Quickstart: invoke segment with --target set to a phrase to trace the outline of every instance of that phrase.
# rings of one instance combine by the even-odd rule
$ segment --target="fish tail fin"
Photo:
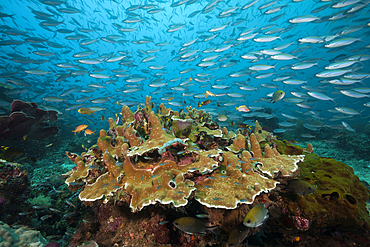
[[[219,228],[218,224],[217,226],[214,226],[207,229],[208,230],[212,232],[213,234],[217,234],[215,232],[215,230]]]
[[[332,100],[334,104],[335,107],[338,103],[339,102],[334,101],[340,98],[338,97],[334,98]]]
[[[273,65],[273,69],[276,71],[277,71],[276,66],[278,63],[276,63]]]

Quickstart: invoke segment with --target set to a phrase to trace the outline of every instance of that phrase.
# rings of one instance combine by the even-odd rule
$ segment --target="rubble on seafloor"
[[[284,231],[290,231],[287,221],[298,231],[306,231],[319,220],[314,214],[319,211],[311,210],[307,217],[303,203],[299,203],[300,195],[293,196],[282,193],[277,185],[289,179],[300,177],[301,165],[306,163],[306,158],[314,149],[308,145],[307,150],[290,148],[281,141],[277,141],[274,135],[262,129],[257,120],[253,133],[241,129],[235,133],[219,126],[205,111],[187,107],[185,111],[176,112],[166,108],[163,104],[154,112],[149,96],[144,105],[133,113],[127,105],[122,107],[122,125],[109,118],[109,131],[101,130],[97,143],[80,155],[66,151],[67,155],[77,166],[65,175],[67,184],[71,190],[81,189],[79,196],[80,200],[95,207],[98,219],[93,223],[82,225],[73,240],[77,244],[92,239],[105,246],[136,245],[149,246],[176,243],[180,246],[202,246],[218,244],[225,245],[229,233],[238,225],[249,210],[250,206],[260,202],[269,201],[274,222],[266,225],[278,225]],[[183,215],[202,211],[208,214],[209,225],[220,225],[221,235],[217,238],[196,234],[191,237],[184,233],[174,232],[169,221]],[[349,196],[342,197],[356,204],[352,211],[354,215],[352,225],[369,227],[369,216],[364,205],[369,195],[365,187],[360,182],[352,184],[364,194],[353,193]],[[89,227],[94,229],[95,236],[85,237]],[[316,203],[324,203],[312,199],[309,207],[314,208]],[[320,188],[322,181],[308,180]],[[308,198],[315,198],[321,190],[318,190]],[[349,180],[356,180],[356,175],[350,175]],[[113,223],[115,231],[110,230]],[[332,224],[339,223],[333,219]],[[254,229],[249,235],[255,234]]]

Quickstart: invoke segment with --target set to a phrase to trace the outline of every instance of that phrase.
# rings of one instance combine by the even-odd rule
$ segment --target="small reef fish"
[[[225,114],[221,114],[217,116],[217,119],[222,122],[226,121],[228,119],[226,115]]]
[[[211,100],[207,100],[202,102],[199,101],[198,103],[198,107],[201,107],[207,105],[211,102]]]
[[[74,215],[76,213],[72,212],[70,212],[65,214],[64,213],[63,217],[70,217]]]
[[[52,217],[52,215],[45,215],[41,217],[40,220],[44,221],[45,220]]]
[[[241,105],[243,106],[236,107],[237,112],[238,111],[244,112],[248,112],[251,110],[245,105]]]
[[[61,213],[62,212],[58,210],[53,208],[49,208],[49,210],[53,212],[57,212]]]
[[[69,205],[73,207],[76,207],[73,203],[67,200],[65,202]]]
[[[95,136],[94,132],[96,131],[92,131],[88,129],[85,129],[85,135],[89,135],[94,134]]]
[[[206,91],[206,96],[211,96],[212,97],[216,96],[216,95],[209,91]]]
[[[264,202],[266,203],[261,203],[256,205],[248,212],[243,221],[243,224],[248,227],[252,228],[257,227],[262,225],[264,221],[266,221],[268,218],[269,217],[267,208],[268,204],[268,202]]]
[[[233,229],[229,236],[228,242],[228,246],[230,247],[239,245],[240,243],[244,241],[244,240],[247,236],[250,230],[250,228],[245,226],[243,223],[241,223],[234,229]]]
[[[207,214],[199,214],[195,216],[198,218],[207,218],[210,216]]]
[[[3,145],[0,149],[1,153],[0,154],[0,158],[4,160],[11,161],[19,160],[19,159],[24,153],[21,151],[15,148],[11,148],[4,146]]]
[[[196,218],[192,217],[181,217],[183,218],[179,218],[173,221],[174,226],[184,232],[189,234],[200,233],[204,233],[207,231],[212,231],[218,228],[218,226],[211,227],[207,227],[204,222]]]
[[[287,190],[290,193],[296,193],[302,195],[310,194],[314,192],[315,190],[314,186],[307,182],[303,180],[299,179],[293,179],[288,181]]]
[[[81,125],[77,126],[75,130],[71,132],[74,132],[75,134],[80,132],[84,130],[89,126],[87,125]]]
[[[90,114],[94,114],[95,115],[94,111],[89,108],[85,107],[80,108],[78,111],[80,114],[85,114],[89,115]]]
[[[21,212],[17,214],[20,216],[22,216],[32,214],[32,212]]]
[[[285,92],[281,90],[277,90],[276,93],[275,91],[271,98],[271,102],[274,103],[284,98],[285,94]]]
[[[48,144],[44,147],[49,147],[53,145],[53,143],[49,143],[51,144]]]
[[[240,123],[236,125],[240,128],[250,129],[253,127],[247,124]]]

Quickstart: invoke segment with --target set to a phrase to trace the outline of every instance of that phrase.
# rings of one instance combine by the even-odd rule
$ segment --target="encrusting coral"
[[[257,195],[275,188],[278,183],[277,177],[292,176],[296,173],[298,162],[304,160],[304,155],[282,155],[269,146],[267,138],[272,134],[262,130],[257,121],[255,134],[245,136],[238,134],[234,140],[235,134],[219,127],[208,114],[200,110],[188,108],[188,112],[175,112],[161,105],[160,112],[155,113],[151,108],[150,97],[146,98],[144,109],[140,108],[133,114],[127,106],[122,107],[122,125],[111,120],[108,131],[101,130],[96,145],[80,156],[67,152],[68,157],[76,164],[76,168],[67,174],[67,185],[85,184],[79,196],[81,201],[92,202],[103,198],[105,202],[116,195],[116,199],[123,193],[130,195],[130,206],[132,211],[140,211],[145,206],[156,203],[165,204],[171,204],[175,207],[185,206],[192,195],[200,203],[208,207],[231,209],[237,208],[239,204],[251,204]],[[261,148],[259,143],[266,143]]]

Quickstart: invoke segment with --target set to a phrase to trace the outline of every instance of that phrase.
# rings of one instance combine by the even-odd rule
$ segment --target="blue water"
[[[213,101],[207,106],[215,115],[222,113],[231,115],[229,120],[242,121],[242,114],[235,111],[235,107],[241,105],[264,107],[271,107],[280,119],[280,112],[295,115],[304,121],[314,114],[328,120],[338,112],[327,112],[336,106],[353,108],[362,113],[355,118],[365,122],[368,115],[367,108],[362,104],[367,102],[367,97],[359,99],[346,96],[339,92],[338,86],[324,81],[344,77],[319,78],[314,75],[324,70],[331,60],[341,54],[341,61],[353,55],[364,55],[364,61],[353,64],[354,73],[368,73],[368,31],[367,6],[358,11],[333,21],[327,19],[334,16],[343,10],[350,10],[354,5],[343,8],[327,8],[315,14],[310,14],[313,9],[329,4],[325,2],[314,3],[307,1],[298,2],[282,1],[262,10],[258,9],[266,2],[260,1],[244,11],[240,9],[244,6],[236,1],[227,1],[219,2],[214,10],[205,14],[199,13],[193,17],[187,17],[192,13],[203,9],[208,2],[195,1],[191,4],[172,7],[170,2],[151,2],[163,11],[153,14],[148,14],[149,9],[126,10],[132,5],[143,4],[142,2],[117,2],[113,1],[97,2],[72,2],[54,7],[35,1],[13,3],[5,1],[2,4],[2,12],[15,15],[3,18],[3,40],[25,40],[27,36],[42,38],[46,42],[36,43],[25,42],[21,45],[6,45],[1,46],[3,64],[7,65],[1,72],[17,72],[10,78],[22,78],[29,83],[28,87],[15,86],[16,90],[22,88],[27,90],[11,97],[38,103],[46,107],[55,107],[65,118],[72,117],[79,122],[84,121],[85,116],[81,116],[76,110],[64,110],[80,104],[75,100],[85,96],[92,98],[84,102],[84,107],[97,106],[105,108],[98,113],[110,117],[120,109],[114,102],[134,104],[142,101],[146,95],[152,95],[152,101],[158,104],[163,103],[170,107],[168,98],[175,97],[171,101],[185,105],[197,106],[199,99],[193,96],[204,97],[207,90],[221,96],[209,98]],[[324,37],[337,34],[338,38],[360,38],[336,52],[323,46],[329,42],[313,44],[297,42],[299,38],[310,36]],[[286,92],[285,98],[293,97],[290,92],[300,91],[308,97],[302,101],[312,109],[301,108],[292,103],[280,102],[273,104],[259,100],[280,89]],[[256,34],[255,39],[275,28],[281,28],[280,32],[271,35],[280,38],[273,41],[260,43],[250,39],[243,42],[237,40],[242,32],[248,29],[253,29],[252,34]],[[286,60],[272,60],[271,56],[260,53],[261,50],[272,49],[288,42],[292,44],[280,52],[293,55],[298,59]],[[81,67],[87,74],[78,76],[73,75],[64,80],[56,82],[57,77],[63,73],[68,75],[77,68],[60,68],[56,64],[68,62]],[[273,68],[265,71],[248,71],[243,77],[230,77],[230,75],[256,64],[276,65],[276,72]],[[293,70],[286,67],[311,58],[317,58],[319,65],[303,70]],[[60,22],[58,26],[43,26],[32,10],[39,11],[52,15],[48,20]],[[313,15],[322,18],[316,22],[293,24],[288,21],[301,15]],[[301,85],[288,85],[272,79],[284,76],[308,82]],[[76,88],[73,92],[61,98],[65,101],[56,103],[42,100],[46,96],[58,96],[70,88]],[[323,101],[306,95],[307,91],[318,90],[336,101]],[[220,55],[214,61],[215,65],[208,67],[197,66],[205,56]],[[11,60],[17,56],[37,60],[45,60],[43,64],[27,63],[16,63]],[[179,62],[183,48],[196,51],[189,62]],[[78,59],[99,57],[102,62],[92,65],[78,63]],[[205,49],[216,48],[226,44],[232,47],[222,52],[204,53]],[[101,69],[108,79],[96,79],[88,75],[97,69]],[[360,82],[340,88],[351,89],[358,87],[365,87],[369,79],[364,79]],[[23,72],[28,69],[38,69],[49,72],[45,75],[34,75]],[[221,18],[217,16],[229,7],[237,7],[230,16]],[[103,104],[95,104],[88,101],[99,97],[109,97],[109,101]],[[103,59],[124,54],[126,57],[119,61],[108,63]],[[87,50],[95,52],[88,57],[76,58],[74,54]],[[238,82],[258,89],[258,91],[244,91],[239,89]],[[245,53],[256,53],[258,58],[254,61],[241,58]],[[162,79],[165,85],[153,88],[148,85],[156,79]],[[57,10],[69,6],[74,7],[77,13],[69,14]],[[40,56],[32,53],[39,50],[53,52],[55,56]],[[360,30],[341,36],[344,29],[361,26]],[[184,24],[180,31],[168,32],[170,25]],[[97,40],[94,44],[82,46],[78,44],[87,38]],[[279,11],[272,14],[263,13],[279,5],[285,6]],[[125,23],[134,14],[141,22],[133,23]],[[217,32],[208,32],[213,28],[224,24],[228,26]],[[265,79],[254,79],[262,73],[274,73]],[[68,36],[81,35],[87,37],[76,40],[67,40]],[[133,32],[121,32],[117,29],[126,27],[135,28]],[[229,97],[224,93],[243,93],[243,97]],[[230,87],[223,89],[211,88],[217,83]],[[12,29],[22,30],[22,35],[11,35]],[[55,42],[64,48],[52,48],[48,42]],[[231,60],[237,62],[231,67],[221,67]],[[152,61],[140,62],[147,56],[156,56]],[[261,87],[265,83],[273,83],[277,88]],[[236,102],[235,106],[229,107],[222,106],[228,102]],[[131,78],[141,78],[139,82],[125,82]],[[149,69],[154,65],[165,66],[159,70]],[[182,46],[193,39],[197,39],[191,46]],[[122,93],[129,89],[141,89],[137,92]],[[60,33],[59,29],[70,29],[71,33]],[[203,41],[205,37],[216,35],[211,41]],[[128,70],[123,73],[114,73],[114,69]],[[270,22],[271,18],[283,14],[278,20]],[[206,78],[207,82],[197,82],[196,78]],[[101,39],[110,35],[116,36],[105,41]],[[172,109],[178,110],[184,107],[171,105]],[[207,73],[207,77],[198,77],[198,73]],[[183,74],[178,73],[186,69],[193,71]],[[156,53],[147,53],[152,49],[160,49]],[[99,85],[103,88],[91,87],[91,83]],[[177,77],[182,78],[172,83],[170,80]],[[301,88],[302,85],[313,88],[306,90]],[[81,93],[82,88],[93,92]],[[157,46],[162,42],[169,42],[164,46]],[[105,83],[111,80],[117,80],[111,84]],[[312,110],[311,114],[304,115],[308,110]],[[142,44],[134,44],[138,42],[150,42]],[[217,101],[222,107],[216,107]],[[125,66],[126,61],[131,67]],[[6,83],[6,77],[1,80]],[[176,86],[182,87],[176,90]]]

